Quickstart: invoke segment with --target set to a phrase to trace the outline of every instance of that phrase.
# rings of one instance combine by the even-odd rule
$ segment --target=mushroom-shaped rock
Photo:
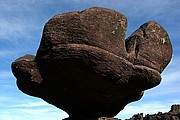
[[[77,11],[57,15],[48,21],[45,25],[41,42],[36,56],[26,55],[18,59],[12,63],[12,69],[13,73],[17,79],[17,84],[20,90],[27,94],[41,98],[51,104],[65,111],[69,114],[69,120],[80,120],[92,118],[96,119],[100,117],[113,117],[123,109],[125,105],[133,101],[139,100],[142,96],[144,90],[149,89],[159,84],[161,80],[161,76],[160,75],[171,59],[172,55],[172,47],[167,33],[159,24],[153,21],[148,22],[143,25],[137,30],[126,40],[125,38],[126,34],[127,22],[126,17],[122,14],[113,10],[98,7],[94,7],[81,12]]]

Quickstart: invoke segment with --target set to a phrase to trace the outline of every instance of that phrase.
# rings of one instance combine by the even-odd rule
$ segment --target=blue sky
[[[40,43],[43,28],[45,23],[56,14],[78,10],[83,10],[93,6],[98,6],[113,9],[122,13],[127,16],[128,22],[127,37],[144,23],[150,20],[155,20],[166,29],[170,37],[173,47],[173,59],[169,65],[162,74],[163,79],[160,85],[152,89],[146,91],[142,99],[136,102],[128,104],[116,117],[123,119],[131,117],[133,114],[141,112],[152,114],[158,112],[158,111],[167,112],[172,104],[180,104],[180,43],[178,40],[180,37],[180,0],[0,0],[0,70],[0,120],[59,120],[68,116],[66,113],[55,107],[46,103],[43,100],[23,94],[16,86],[16,81],[11,72],[10,65],[15,59],[28,53],[35,55]]]

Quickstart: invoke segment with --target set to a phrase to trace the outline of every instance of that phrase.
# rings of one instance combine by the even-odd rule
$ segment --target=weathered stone
[[[160,74],[167,65],[172,56],[172,50],[170,41],[167,33],[160,25],[153,21],[149,21],[143,25],[130,36],[126,41],[127,52],[129,53],[130,57],[130,62],[134,64],[135,65],[141,65],[149,67],[154,69],[160,72]]]
[[[170,111],[165,113],[159,112],[156,114],[148,115],[150,114],[145,115],[145,116],[144,118],[143,113],[139,114],[135,114],[132,118],[128,119],[125,120],[180,120],[180,105],[173,105],[172,104],[171,109]]]
[[[77,11],[57,15],[48,21],[45,25],[42,38],[41,43],[36,56],[27,55],[19,59],[12,63],[12,70],[17,79],[17,84],[20,90],[27,94],[41,98],[48,102],[65,111],[70,115],[69,120],[98,118],[103,116],[108,117],[113,117],[124,108],[124,106],[130,102],[138,100],[142,97],[144,90],[149,89],[159,84],[161,80],[160,74],[169,62],[172,56],[172,47],[168,36],[166,32],[158,23],[151,21],[143,25],[126,40],[125,41],[127,22],[126,17],[120,13],[109,9],[94,7],[81,12]]]
[[[118,120],[120,119],[114,118],[110,118],[102,117],[97,120]]]

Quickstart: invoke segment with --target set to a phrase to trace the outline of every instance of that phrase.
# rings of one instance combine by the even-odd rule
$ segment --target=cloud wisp
[[[33,99],[29,99],[27,100],[23,100],[20,102],[16,102],[19,104],[11,105],[4,107],[0,108],[0,112],[2,108],[3,109],[8,109],[6,110],[8,111],[4,110],[0,113],[0,119],[5,120],[12,120],[11,117],[7,117],[9,116],[13,116],[13,120],[20,120],[24,119],[29,120],[52,120],[63,119],[68,117],[68,114],[61,110],[45,102],[45,101]],[[8,99],[4,98],[4,100],[8,100],[9,101],[13,99]]]
[[[46,102],[44,101],[40,101],[38,102],[33,102],[21,104],[15,105],[11,107],[41,107],[48,106],[50,105]]]
[[[164,112],[168,112],[170,110],[170,106],[167,106],[160,102],[151,102],[149,103],[130,104],[128,105],[124,108],[125,109],[121,111],[117,116],[118,118],[122,118],[123,119],[132,117],[134,114],[140,113],[144,113],[144,115],[147,114],[154,114],[160,112],[158,111]]]

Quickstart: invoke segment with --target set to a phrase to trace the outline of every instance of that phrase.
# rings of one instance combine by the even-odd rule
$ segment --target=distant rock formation
[[[55,16],[47,22],[44,28],[42,39],[38,50],[36,56],[30,55],[26,55],[18,59],[12,63],[12,69],[13,73],[17,79],[17,85],[20,90],[25,93],[32,96],[39,97],[51,104],[67,112],[70,116],[67,120],[85,120],[96,119],[102,117],[112,117],[119,113],[128,103],[138,100],[143,96],[143,91],[158,85],[161,81],[161,73],[168,64],[172,56],[172,47],[167,33],[159,24],[154,21],[150,21],[144,24],[129,37],[125,41],[126,34],[127,22],[126,17],[122,14],[113,10],[98,7],[94,7],[83,11],[78,11],[60,14]]]
[[[101,117],[102,118],[98,118],[98,120],[120,120],[117,118],[113,118]]]
[[[170,111],[166,113],[158,112],[157,114],[149,115],[150,114],[145,115],[145,116],[144,118],[143,113],[137,114],[135,114],[132,118],[128,119],[125,120],[180,120],[180,104],[178,105],[173,105],[171,106],[171,110]]]

